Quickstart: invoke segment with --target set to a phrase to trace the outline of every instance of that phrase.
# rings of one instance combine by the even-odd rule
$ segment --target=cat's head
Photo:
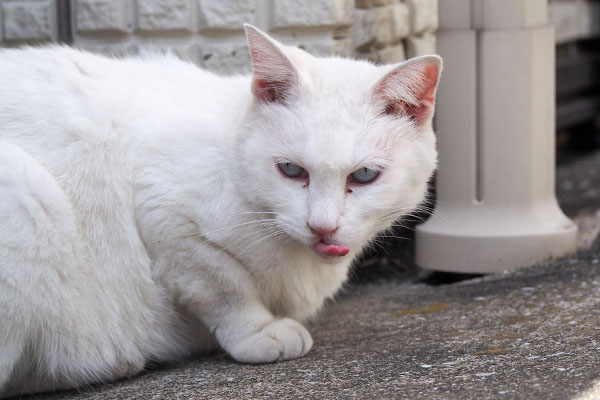
[[[254,99],[236,148],[239,183],[246,199],[256,211],[272,212],[278,227],[293,244],[303,246],[317,257],[334,262],[362,249],[376,233],[386,229],[401,216],[414,210],[424,199],[428,181],[436,166],[435,136],[432,129],[435,95],[441,69],[441,59],[436,56],[418,57],[397,65],[376,66],[368,62],[336,58],[316,58],[299,49],[282,45],[254,27],[245,26],[253,63],[251,91]]]

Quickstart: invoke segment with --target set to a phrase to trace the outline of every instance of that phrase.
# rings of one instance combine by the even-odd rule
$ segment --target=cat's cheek
[[[306,230],[307,208],[307,198],[306,191],[298,188],[290,188],[289,185],[279,185],[268,191],[268,195],[264,197],[264,201],[265,207],[273,212],[277,221],[277,226],[285,233],[281,236],[284,240],[293,244],[299,244],[303,247],[309,248],[312,242],[310,233]]]
[[[346,210],[342,226],[346,229],[341,230],[340,234],[347,238],[346,242],[350,245],[353,251],[360,251],[381,231],[387,229],[394,220],[389,218],[384,218],[387,214],[399,204],[401,204],[401,200],[387,200],[391,198],[388,193],[383,191],[377,191],[367,196],[362,196],[361,201],[356,203],[352,208]]]

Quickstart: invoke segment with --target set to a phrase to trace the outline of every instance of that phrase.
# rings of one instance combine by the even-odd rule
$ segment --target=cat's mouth
[[[341,257],[346,255],[350,252],[350,248],[345,245],[327,243],[323,240],[318,241],[312,248],[319,254],[326,257]]]

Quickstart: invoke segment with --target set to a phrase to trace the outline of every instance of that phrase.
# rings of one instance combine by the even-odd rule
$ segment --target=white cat
[[[64,47],[10,49],[0,50],[0,394],[6,395],[78,386],[137,374],[148,361],[169,361],[219,346],[241,363],[264,363],[304,356],[312,346],[311,336],[299,322],[313,316],[327,298],[333,296],[344,281],[353,260],[377,233],[421,203],[436,162],[435,140],[431,122],[441,62],[437,56],[419,57],[398,65],[384,66],[338,58],[318,59],[296,48],[285,47],[252,26],[245,26],[254,67],[252,77],[219,77],[170,56],[112,59]]]

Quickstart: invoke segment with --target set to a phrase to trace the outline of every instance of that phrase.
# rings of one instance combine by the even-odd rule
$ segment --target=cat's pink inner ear
[[[298,80],[298,75],[296,70],[289,59],[283,52],[279,44],[262,32],[252,26],[245,25],[251,55],[253,68],[252,79],[252,92],[259,101],[268,102],[273,102],[285,104],[294,93]]]
[[[425,66],[423,70],[423,91],[421,95],[423,101],[426,101],[433,104],[435,101],[435,96],[437,88],[439,76],[440,75],[439,64],[430,64]]]
[[[382,111],[386,114],[394,116],[407,116],[420,126],[432,116],[441,68],[441,60],[435,56],[428,56],[410,61],[400,66],[386,75],[377,85],[375,91],[376,99],[384,104]]]

